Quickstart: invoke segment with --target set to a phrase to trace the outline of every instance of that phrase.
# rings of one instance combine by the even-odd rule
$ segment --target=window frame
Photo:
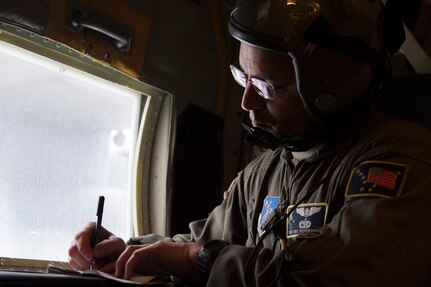
[[[151,195],[156,192],[167,198],[168,189],[170,157],[173,119],[173,98],[171,94],[141,81],[96,60],[65,45],[25,29],[16,26],[6,22],[0,21],[0,41],[10,44],[76,69],[80,70],[94,76],[137,91],[146,98],[145,105],[141,107],[136,146],[134,154],[131,180],[129,187],[132,193],[129,202],[131,206],[132,218],[128,222],[132,225],[127,228],[132,236],[144,235],[151,232],[150,228],[158,230],[166,230],[166,220],[151,221],[151,215],[166,213],[167,206],[166,201],[160,203],[160,195],[155,196]],[[0,256],[0,270],[46,271],[46,266],[52,261],[28,259],[6,258]],[[157,198],[157,206],[152,207],[155,198]]]

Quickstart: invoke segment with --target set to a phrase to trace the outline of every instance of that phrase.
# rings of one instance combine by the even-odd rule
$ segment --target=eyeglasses
[[[247,82],[251,82],[258,95],[268,100],[274,100],[278,91],[285,89],[288,85],[295,81],[289,81],[291,82],[281,85],[275,85],[265,80],[254,77],[248,78],[246,74],[239,68],[234,65],[230,65],[231,72],[234,78],[239,85],[245,88],[247,86]]]

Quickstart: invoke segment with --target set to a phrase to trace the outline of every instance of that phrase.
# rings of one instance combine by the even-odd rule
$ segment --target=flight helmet
[[[241,42],[279,53],[287,54],[291,57],[295,72],[298,94],[307,113],[318,125],[324,125],[329,122],[336,122],[345,117],[351,116],[353,110],[365,105],[376,92],[380,90],[388,76],[387,62],[388,46],[383,34],[385,14],[385,7],[380,0],[241,0],[231,14],[229,22],[229,31],[232,36]],[[352,76],[337,83],[331,74],[330,70],[341,69],[338,73],[350,67],[341,63],[333,63],[334,67],[330,69],[321,69],[322,53],[315,53],[320,48],[345,54],[359,60],[361,59],[371,63],[371,72],[361,69],[352,73],[346,70],[346,74]],[[396,43],[390,42],[391,52],[397,50],[404,39],[399,37]],[[364,80],[364,76],[371,79],[368,81]]]

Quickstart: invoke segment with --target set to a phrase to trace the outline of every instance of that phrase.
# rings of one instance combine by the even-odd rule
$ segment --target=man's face
[[[293,65],[290,56],[275,53],[245,44],[241,43],[239,58],[240,67],[249,79],[253,77],[265,80],[272,83],[276,86],[287,86],[285,88],[278,90],[274,99],[268,100],[258,94],[252,84],[248,82],[243,94],[242,103],[242,108],[249,112],[249,116],[253,125],[271,133],[278,137],[282,137],[296,135],[300,135],[311,131],[313,127],[313,123],[310,117],[306,113],[300,100],[297,92]]]

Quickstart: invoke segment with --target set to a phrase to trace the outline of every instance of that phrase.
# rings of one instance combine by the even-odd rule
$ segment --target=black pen
[[[96,226],[91,242],[91,247],[94,248],[99,241],[99,237],[101,228],[103,214],[104,202],[105,199],[104,196],[99,196],[98,204],[97,209],[97,214],[96,212],[97,220]],[[93,269],[95,263],[94,260],[90,266],[90,269]]]

